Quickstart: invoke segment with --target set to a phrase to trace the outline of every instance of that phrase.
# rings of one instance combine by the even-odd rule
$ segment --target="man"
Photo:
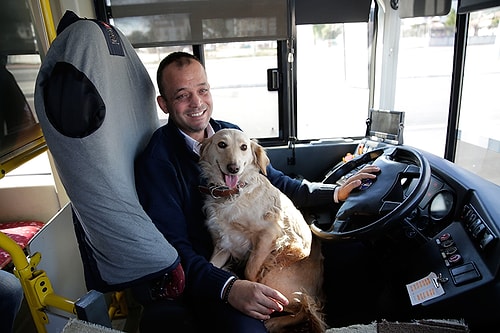
[[[199,145],[203,140],[222,128],[239,128],[233,124],[212,119],[213,103],[204,66],[193,55],[182,52],[175,52],[166,57],[159,65],[157,78],[160,95],[156,98],[159,106],[169,117],[168,123],[154,133],[146,149],[136,161],[136,182],[139,198],[144,208],[158,228],[179,252],[186,276],[185,298],[188,305],[205,324],[220,332],[266,332],[263,322],[268,319],[272,313],[281,311],[288,301],[280,292],[261,284],[237,278],[231,273],[213,266],[209,261],[213,250],[213,244],[205,224],[205,217],[202,211],[202,196],[198,190],[201,180],[199,165]],[[359,186],[362,178],[376,178],[371,172],[380,171],[375,167],[368,167],[337,189],[335,186],[296,180],[269,166],[267,172],[270,181],[293,200],[297,206],[302,207],[328,203],[346,199],[351,190]]]

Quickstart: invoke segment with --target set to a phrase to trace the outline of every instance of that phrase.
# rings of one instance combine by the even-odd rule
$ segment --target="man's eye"
[[[182,94],[177,96],[174,98],[177,100],[184,100],[188,98],[188,94]]]
[[[202,88],[204,89],[200,89],[199,93],[202,95],[204,95],[208,93],[209,89],[207,88]]]
[[[227,144],[224,142],[222,141],[218,143],[218,147],[223,149],[227,147]]]
[[[247,146],[246,144],[242,144],[240,147],[240,148],[242,151],[246,151],[248,147]]]

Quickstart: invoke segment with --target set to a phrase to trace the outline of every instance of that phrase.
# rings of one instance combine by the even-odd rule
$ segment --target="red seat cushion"
[[[21,221],[17,222],[0,223],[0,231],[4,233],[12,239],[23,249],[27,246],[28,243],[39,230],[44,226],[44,222],[34,221]],[[0,248],[0,269],[2,269],[11,262],[11,257],[7,252]]]

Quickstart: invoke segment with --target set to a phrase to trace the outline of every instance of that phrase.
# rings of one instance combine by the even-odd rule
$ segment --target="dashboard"
[[[496,309],[500,308],[500,243],[500,187],[444,159],[429,153],[421,152],[431,166],[431,176],[428,188],[416,207],[394,228],[385,232],[383,242],[383,251],[379,245],[372,248],[379,252],[377,260],[380,260],[368,274],[384,275],[384,280],[391,281],[390,285],[400,297],[401,307],[408,306],[408,318],[463,318],[477,333],[493,327],[500,327],[500,321]],[[424,299],[416,304],[408,305],[409,297],[405,288],[420,283],[430,276],[436,287],[430,291],[439,290],[439,294]],[[359,155],[387,145],[383,143],[362,139],[352,156]],[[341,178],[336,184],[340,185],[345,180]],[[393,302],[397,302],[395,297],[391,296]]]
[[[422,233],[426,239],[425,243],[416,253],[414,274],[421,274],[425,271],[435,271],[443,275],[443,287],[447,293],[422,305],[424,306],[465,295],[472,297],[471,291],[490,288],[488,300],[492,305],[500,301],[498,272],[500,265],[500,248],[498,243],[499,235],[500,212],[499,205],[500,187],[477,176],[441,158],[423,153],[431,164],[432,174],[432,180],[425,197],[418,206],[418,215],[407,218],[407,222],[417,231]],[[478,310],[469,309],[474,312]]]
[[[436,274],[444,292],[442,295],[425,301],[418,307],[422,313],[435,318],[437,313],[454,318],[459,316],[469,322],[474,331],[485,331],[500,324],[496,309],[500,308],[500,247],[499,243],[500,227],[500,187],[444,159],[428,153],[422,152],[431,165],[431,180],[425,196],[414,211],[404,220],[406,237],[419,237],[420,243],[408,255],[408,264],[403,268],[406,272],[404,283],[411,283],[420,279],[432,272]]]

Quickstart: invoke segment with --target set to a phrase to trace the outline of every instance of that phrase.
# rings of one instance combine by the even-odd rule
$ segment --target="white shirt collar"
[[[179,129],[180,133],[181,132],[185,139],[185,141],[189,149],[190,149],[198,155],[199,156],[201,143],[195,140],[181,130]],[[206,132],[206,137],[208,138],[214,135],[214,131],[210,123],[207,127],[205,130]]]

